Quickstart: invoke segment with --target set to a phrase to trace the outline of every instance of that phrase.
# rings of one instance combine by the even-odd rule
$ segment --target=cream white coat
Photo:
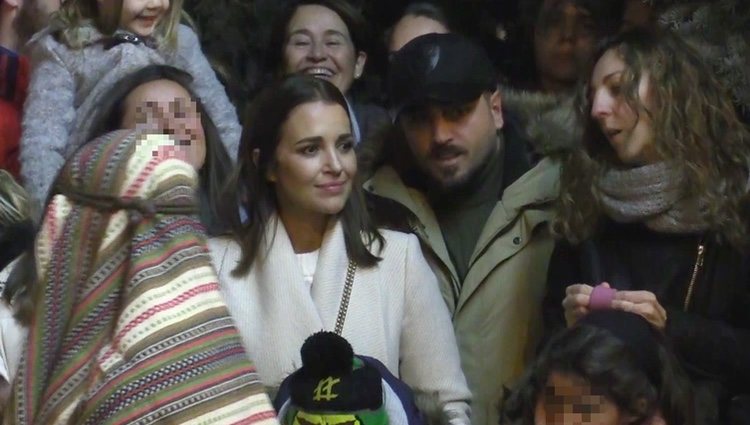
[[[357,268],[343,334],[356,353],[377,358],[414,390],[419,407],[430,417],[443,423],[468,424],[470,393],[460,366],[460,361],[449,313],[443,301],[434,275],[423,256],[416,236],[382,230],[386,244],[378,254],[382,259],[375,268]],[[348,262],[342,227],[337,221],[327,229],[320,251],[311,289],[303,281],[303,274],[287,233],[281,221],[272,219],[266,237],[266,243],[248,275],[238,278],[231,275],[241,255],[240,247],[230,238],[216,238],[208,242],[230,313],[236,321],[248,353],[256,364],[260,377],[270,392],[275,393],[284,378],[301,366],[300,348],[307,337],[318,331],[334,329],[344,286]]]

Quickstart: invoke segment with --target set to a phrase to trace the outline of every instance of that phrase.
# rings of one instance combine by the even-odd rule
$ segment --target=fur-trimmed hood
[[[530,144],[531,150],[538,156],[555,156],[570,150],[579,145],[582,137],[582,126],[578,120],[575,107],[575,98],[573,94],[555,95],[502,87],[500,90],[506,126],[516,132]],[[361,175],[367,178],[373,174],[379,166],[387,161],[388,154],[387,143],[393,143],[399,136],[392,125],[386,125],[369,138],[363,141],[358,148],[359,167]]]
[[[532,146],[534,151],[543,156],[555,155],[573,149],[579,145],[582,137],[582,127],[576,112],[575,98],[573,94],[556,95],[539,92],[505,88],[501,89],[503,106],[507,116],[516,120],[521,132]]]

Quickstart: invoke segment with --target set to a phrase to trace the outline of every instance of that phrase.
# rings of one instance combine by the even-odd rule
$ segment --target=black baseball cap
[[[390,112],[394,120],[405,107],[431,102],[442,103],[465,103],[477,98],[486,91],[494,91],[497,85],[497,76],[494,68],[486,53],[482,48],[463,36],[453,33],[442,34],[432,33],[415,38],[395,53],[389,66],[388,91],[391,104]]]

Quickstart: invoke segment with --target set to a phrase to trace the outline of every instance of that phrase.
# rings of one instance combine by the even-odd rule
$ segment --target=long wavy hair
[[[320,102],[339,105],[348,113],[346,101],[340,91],[330,82],[313,77],[294,74],[287,77],[261,92],[249,109],[243,127],[238,158],[238,166],[230,179],[226,191],[239,195],[241,207],[248,216],[244,222],[235,221],[231,216],[227,221],[232,223],[233,232],[242,250],[241,259],[233,273],[238,276],[246,274],[259,254],[267,226],[276,224],[271,220],[278,207],[275,186],[265,178],[276,163],[276,149],[280,141],[282,128],[293,109],[300,105],[313,102]],[[368,249],[374,246],[383,246],[384,240],[373,223],[366,208],[360,176],[358,172],[352,183],[352,190],[339,216],[343,226],[345,244],[348,256],[360,267],[373,267],[380,259]]]
[[[86,39],[79,28],[92,24],[105,35],[112,35],[118,28],[124,0],[106,0],[114,3],[112,13],[102,13],[99,8],[99,0],[67,0],[61,6],[58,12],[53,15],[50,26],[54,34],[64,43],[72,48],[82,48]],[[170,0],[170,5],[166,14],[157,25],[154,36],[167,47],[171,49],[176,48],[178,28],[182,18],[183,0]]]
[[[501,425],[534,425],[535,406],[542,396],[551,374],[556,373],[578,377],[588,383],[593,394],[603,396],[613,402],[620,411],[622,417],[634,417],[633,425],[644,425],[657,413],[661,415],[667,424],[696,425],[693,407],[693,395],[689,381],[676,358],[665,342],[663,337],[654,331],[645,341],[637,340],[626,342],[602,325],[578,324],[553,336],[510,393],[502,404]],[[639,318],[624,316],[633,314],[611,310],[605,314],[620,314],[630,325]],[[647,350],[648,365],[636,354],[636,350]],[[634,342],[648,343],[648,347],[634,346]]]
[[[747,129],[739,119],[726,88],[716,79],[710,67],[697,51],[672,32],[634,30],[604,41],[592,59],[595,64],[608,50],[615,50],[625,64],[622,80],[621,94],[632,110],[639,114],[647,114],[652,124],[654,146],[659,157],[676,164],[682,178],[682,197],[700,199],[702,219],[708,223],[709,231],[739,250],[748,246],[748,186],[750,174],[750,136]],[[603,215],[598,188],[601,180],[608,170],[624,167],[595,120],[590,115],[593,100],[584,87],[579,96],[580,115],[584,128],[583,147],[567,155],[563,163],[560,198],[553,230],[575,244],[593,235]],[[650,109],[637,94],[641,78],[649,78]]]

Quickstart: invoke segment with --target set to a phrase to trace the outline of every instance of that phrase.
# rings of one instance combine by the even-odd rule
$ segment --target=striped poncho
[[[14,424],[229,424],[276,423],[273,410],[243,347],[219,291],[216,274],[210,263],[202,227],[194,213],[196,173],[187,163],[174,158],[175,146],[167,136],[145,136],[121,130],[87,144],[66,164],[56,183],[36,244],[39,282],[32,293],[35,309],[25,352],[4,420]]]

